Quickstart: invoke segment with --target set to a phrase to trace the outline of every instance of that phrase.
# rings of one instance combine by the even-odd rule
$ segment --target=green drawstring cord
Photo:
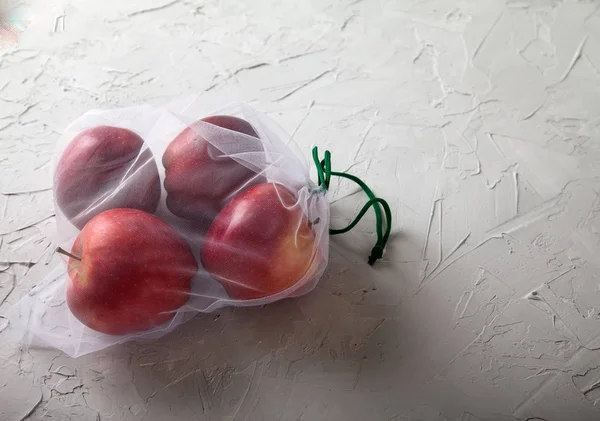
[[[390,208],[388,204],[384,199],[376,197],[372,191],[362,180],[355,176],[341,172],[335,172],[331,171],[331,153],[325,150],[324,159],[320,162],[318,154],[318,148],[314,147],[312,151],[313,159],[317,168],[318,184],[327,190],[330,184],[330,180],[332,175],[348,179],[358,184],[370,199],[364,206],[352,222],[346,227],[342,229],[329,229],[330,235],[342,234],[348,232],[356,226],[364,216],[370,207],[373,207],[376,217],[377,241],[371,252],[368,262],[371,265],[381,258],[390,235],[392,220],[392,216]],[[385,228],[385,234],[383,231],[383,216],[380,208],[384,210],[386,219]]]

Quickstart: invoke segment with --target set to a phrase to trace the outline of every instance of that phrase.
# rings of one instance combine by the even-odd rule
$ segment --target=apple
[[[316,236],[293,193],[280,184],[264,183],[252,187],[235,196],[220,212],[209,227],[201,249],[201,261],[204,268],[211,276],[221,283],[230,297],[239,300],[248,300],[271,296],[292,287],[305,275],[309,276],[315,265],[313,264],[316,254]]]
[[[161,190],[158,169],[152,153],[140,136],[128,129],[109,126],[98,126],[79,133],[69,144],[58,162],[54,179],[54,191],[56,202],[64,214],[77,228],[82,229],[85,224],[95,216],[106,210],[116,208],[133,208],[152,213],[156,210],[160,198]]]
[[[166,205],[173,214],[186,219],[210,222],[224,205],[240,190],[253,184],[264,182],[264,179],[251,169],[230,158],[195,131],[193,126],[185,128],[169,145],[162,158],[165,174],[164,188],[167,192]],[[248,152],[263,152],[262,146],[254,129],[247,121],[233,116],[219,115],[204,118],[199,121],[222,127],[221,133],[226,134],[230,131],[244,134],[256,138],[256,142],[249,138],[244,139],[244,150]]]
[[[187,243],[166,223],[157,217],[141,210],[120,208],[106,211],[96,216],[87,223],[76,239],[70,253],[60,249],[58,251],[69,256],[68,267],[69,279],[66,290],[66,301],[73,315],[86,326],[96,331],[111,335],[122,335],[143,331],[162,324],[171,319],[176,311],[188,301],[191,290],[191,280],[197,275],[198,265]]]

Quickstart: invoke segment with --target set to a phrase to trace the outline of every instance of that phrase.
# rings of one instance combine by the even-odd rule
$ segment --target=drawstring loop
[[[391,210],[388,203],[384,199],[376,197],[370,188],[358,177],[342,172],[335,172],[331,170],[331,153],[327,149],[324,154],[324,159],[320,161],[317,147],[315,146],[312,151],[313,159],[317,170],[318,184],[325,190],[329,189],[331,175],[348,179],[359,185],[369,198],[369,200],[363,207],[351,223],[347,227],[340,229],[330,229],[328,234],[332,235],[343,234],[353,229],[360,221],[372,206],[376,217],[376,227],[377,241],[371,252],[368,261],[369,265],[373,265],[382,256],[391,232],[392,218]],[[385,215],[385,233],[384,226],[382,207]]]

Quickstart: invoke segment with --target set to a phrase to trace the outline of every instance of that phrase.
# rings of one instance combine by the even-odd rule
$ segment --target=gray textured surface
[[[514,420],[591,421],[600,419],[600,281],[598,275],[600,188],[600,10],[596,1],[427,1],[147,1],[58,1],[30,3],[23,8],[30,22],[17,47],[5,47],[0,58],[0,316],[60,261],[53,253],[52,152],[60,131],[73,119],[90,108],[162,102],[175,95],[206,90],[252,103],[278,120],[308,153],[313,143],[332,150],[334,166],[362,177],[393,206],[397,223],[385,260],[372,269],[363,262],[373,241],[372,220],[333,242],[330,267],[319,288],[309,296],[260,309],[225,311],[199,317],[156,343],[125,345],[73,361],[50,350],[23,349],[0,336],[0,419],[4,420],[179,420],[278,421],[337,420],[509,421]],[[349,185],[334,188],[334,225],[343,225],[365,200]]]

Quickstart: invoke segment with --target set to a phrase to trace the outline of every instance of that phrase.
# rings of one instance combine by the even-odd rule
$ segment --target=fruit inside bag
[[[267,117],[244,105],[232,105],[212,112],[201,101],[179,102],[160,108],[146,106],[88,112],[73,123],[60,139],[55,160],[54,193],[57,218],[58,252],[64,255],[65,265],[57,268],[9,312],[10,325],[24,343],[55,348],[75,357],[131,340],[158,338],[200,312],[210,312],[225,306],[256,306],[305,294],[315,288],[327,265],[330,235],[349,231],[371,207],[376,211],[378,240],[368,263],[380,258],[390,233],[391,215],[387,202],[376,197],[364,183],[351,175],[331,171],[331,156],[328,151],[320,162],[316,148],[313,152],[318,174],[318,184],[311,182],[308,164],[283,130]],[[332,174],[358,182],[370,199],[352,224],[341,230],[329,230],[329,206],[326,194]]]

